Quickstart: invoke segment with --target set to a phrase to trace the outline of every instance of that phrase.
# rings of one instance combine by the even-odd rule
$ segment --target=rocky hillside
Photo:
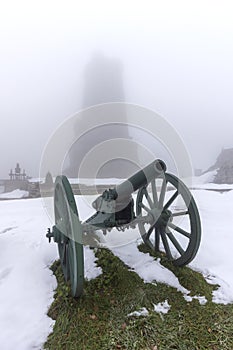
[[[232,184],[233,182],[233,148],[228,148],[230,149],[222,149],[222,150],[217,159],[215,164],[207,170],[210,171],[217,169],[217,173],[214,179],[214,183],[223,184]]]

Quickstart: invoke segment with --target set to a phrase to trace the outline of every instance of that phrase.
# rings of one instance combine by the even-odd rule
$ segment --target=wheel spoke
[[[154,228],[152,225],[146,234],[145,237],[146,240],[148,240]]]
[[[143,239],[145,244],[153,251],[154,251],[154,249],[153,245],[149,239],[148,240],[144,237]]]
[[[177,240],[173,235],[171,231],[169,230],[167,230],[166,233],[169,238],[173,244],[180,254],[181,255],[185,254],[184,253],[184,250],[183,249]]]
[[[146,206],[142,203],[139,203],[139,204],[143,209],[149,213],[152,211]]]
[[[186,215],[188,214],[188,211],[184,211],[182,212],[172,213],[172,217],[174,217]]]
[[[168,201],[165,205],[163,209],[166,210],[173,202],[177,197],[179,194],[178,190],[177,190]]]
[[[155,206],[159,205],[158,204],[158,198],[156,186],[155,180],[154,178],[151,182],[152,193],[153,199]]]
[[[148,203],[151,209],[155,208],[154,207],[154,203],[153,203],[149,194],[146,188],[145,187],[144,193]]]
[[[157,228],[153,229],[155,230],[155,251],[159,251],[160,237],[160,236],[159,232]]]
[[[169,221],[168,226],[181,234],[190,239],[190,233],[189,233],[181,228],[177,226],[170,222]]]
[[[182,266],[186,265],[192,261],[196,255],[200,244],[201,232],[201,226],[199,213],[194,199],[191,193],[185,184],[174,175],[164,172],[164,176],[159,177],[157,181],[154,177],[147,186],[143,187],[138,191],[136,205],[136,215],[142,218],[138,227],[145,244],[153,251],[158,251],[162,247],[168,259],[171,259],[175,266]],[[165,213],[164,217],[150,225],[152,215],[155,221],[160,211]],[[177,202],[178,198],[182,200],[182,204],[178,206]],[[185,223],[178,223],[179,219],[184,219]],[[151,192],[147,189],[149,185]]]
[[[167,183],[165,178],[164,178],[162,183],[160,195],[159,199],[159,203],[158,204],[159,208],[162,208],[163,206],[163,204],[165,196]]]
[[[167,256],[169,260],[172,260],[173,259],[170,249],[167,238],[165,232],[162,231],[160,232],[162,240],[165,250]]]

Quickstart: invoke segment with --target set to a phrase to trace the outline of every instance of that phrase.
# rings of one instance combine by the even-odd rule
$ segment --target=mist
[[[190,155],[194,168],[206,169],[213,164],[222,147],[233,147],[232,127],[233,123],[233,104],[232,100],[233,82],[233,35],[232,6],[230,1],[162,1],[148,1],[140,2],[130,1],[113,3],[105,1],[95,3],[90,1],[46,2],[15,1],[2,4],[0,15],[0,129],[1,133],[0,142],[0,178],[6,178],[10,169],[18,162],[28,175],[38,177],[40,161],[46,142],[64,120],[81,109],[95,103],[102,103],[90,95],[88,100],[86,88],[88,64],[99,55],[120,64],[122,80],[122,94],[106,95],[102,102],[111,102],[122,101],[137,104],[153,110],[162,115],[176,130],[182,139]]]

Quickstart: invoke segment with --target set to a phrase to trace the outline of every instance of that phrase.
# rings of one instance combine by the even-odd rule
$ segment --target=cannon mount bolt
[[[46,238],[47,237],[49,241],[49,244],[51,242],[51,238],[54,237],[53,232],[52,233],[49,227],[47,230]]]

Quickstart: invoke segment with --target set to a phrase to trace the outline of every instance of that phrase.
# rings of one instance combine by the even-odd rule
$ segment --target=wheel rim
[[[200,244],[201,234],[201,225],[198,210],[194,199],[189,190],[183,182],[173,175],[166,173],[163,178],[153,179],[151,183],[139,190],[136,203],[136,215],[146,219],[140,221],[139,226],[140,233],[144,242],[151,250],[164,252],[168,259],[172,261],[174,265],[182,266],[191,262],[196,255]],[[149,224],[147,218],[150,217]]]
[[[76,297],[80,296],[83,291],[84,269],[83,254],[83,245],[81,244],[82,228],[79,220],[77,208],[71,187],[68,180],[65,176],[57,176],[55,183],[54,201],[55,223],[56,227],[54,240],[58,243],[58,250],[62,269],[66,281],[70,280],[72,295]]]
[[[66,227],[61,230],[56,230],[55,242],[57,242],[60,261],[64,277],[67,282],[70,278],[70,275],[68,258],[68,237],[61,232],[63,232],[67,231],[68,232],[71,230],[70,225],[68,218],[67,205],[66,207],[65,201],[64,192],[60,183],[58,183],[55,188],[54,198],[54,202],[55,222],[56,228],[65,225]]]

